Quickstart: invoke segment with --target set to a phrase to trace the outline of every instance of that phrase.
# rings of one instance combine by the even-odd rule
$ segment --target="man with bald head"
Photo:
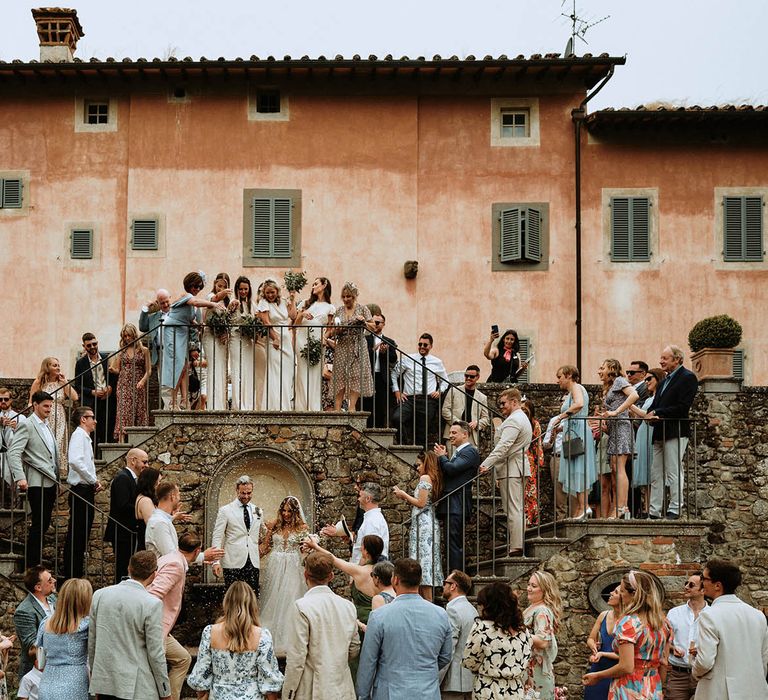
[[[148,390],[149,406],[153,408],[159,406],[159,394],[158,365],[162,358],[160,332],[160,326],[165,319],[170,309],[171,303],[170,293],[165,289],[161,288],[156,291],[156,299],[142,307],[139,318],[138,326],[140,333],[149,333],[144,340],[144,344],[149,348],[152,368]]]
[[[684,483],[684,468],[683,459],[691,432],[689,412],[698,390],[698,381],[695,374],[683,366],[683,350],[675,345],[669,345],[662,350],[659,363],[667,376],[657,388],[646,418],[652,421],[653,439],[653,459],[650,476],[650,496],[649,519],[679,519],[683,505]],[[670,496],[665,510],[664,505],[666,488]]]
[[[128,574],[128,563],[136,548],[137,520],[135,516],[135,503],[137,492],[136,482],[140,473],[147,467],[149,462],[147,453],[139,448],[132,448],[126,455],[126,467],[117,474],[110,486],[110,517],[105,531],[104,540],[112,544],[115,557],[115,583],[119,583]]]

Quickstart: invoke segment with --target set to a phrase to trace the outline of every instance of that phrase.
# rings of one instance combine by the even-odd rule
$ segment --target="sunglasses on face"
[[[428,348],[430,347],[428,343],[419,343],[418,346],[420,348]]]
[[[642,373],[641,370],[627,370],[626,373],[629,376],[635,376],[633,375],[638,374]]]
[[[473,380],[478,378],[478,375],[470,374],[466,374],[464,375],[465,379],[471,379]]]

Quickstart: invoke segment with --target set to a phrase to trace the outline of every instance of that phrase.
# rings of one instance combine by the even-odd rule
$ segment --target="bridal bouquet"
[[[314,337],[312,333],[312,329],[308,329],[307,345],[301,349],[300,354],[301,357],[307,360],[310,366],[316,366],[321,360],[323,352],[322,346],[322,342]]]
[[[307,282],[306,274],[303,272],[298,272],[286,271],[284,274],[284,280],[286,289],[290,292],[299,292],[306,286]]]
[[[248,315],[244,315],[238,325],[240,331],[241,337],[254,341],[268,334],[268,328],[264,325],[262,321],[258,316]]]
[[[227,338],[230,325],[230,317],[226,312],[222,312],[208,312],[206,320],[206,325],[218,339],[222,340]]]

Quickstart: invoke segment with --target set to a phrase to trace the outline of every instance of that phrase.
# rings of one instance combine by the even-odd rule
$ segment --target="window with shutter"
[[[724,262],[758,262],[763,260],[763,198],[759,196],[747,196],[739,197],[725,196],[723,200],[723,216]]]
[[[616,262],[642,262],[650,260],[650,200],[646,197],[613,197],[610,202],[611,210],[611,261]]]
[[[549,204],[545,202],[512,202],[508,203],[494,203],[491,208],[493,228],[492,233],[492,249],[491,270],[496,271],[511,271],[546,270],[548,254],[548,222]]]
[[[70,236],[70,257],[73,259],[93,259],[93,229],[72,229]]]
[[[158,221],[155,219],[134,219],[132,225],[132,237],[131,246],[133,250],[158,250]]]
[[[22,196],[23,186],[22,179],[18,178],[7,178],[5,179],[0,179],[0,208],[22,208]]]
[[[292,254],[292,237],[291,233],[292,223],[292,202],[290,198],[265,198],[255,197],[252,204],[253,212],[253,228],[252,249],[253,257],[267,257],[290,258]]]
[[[520,349],[519,354],[522,362],[528,359],[530,355],[530,343],[529,339],[520,337],[519,339]],[[517,379],[518,383],[529,383],[530,379],[530,366],[526,368],[526,369],[519,373]]]
[[[534,262],[540,262],[541,258],[541,213],[538,209],[532,208],[528,208],[526,214],[526,220],[523,257],[527,260]]]
[[[732,373],[735,379],[742,381],[744,380],[744,349],[735,349],[733,354],[732,367]]]
[[[501,212],[500,219],[501,225],[500,248],[500,260],[505,263],[517,261],[521,259],[522,255],[522,250],[521,229],[522,225],[520,208],[512,208]]]

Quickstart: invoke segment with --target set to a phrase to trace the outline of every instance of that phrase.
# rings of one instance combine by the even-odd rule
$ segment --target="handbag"
[[[562,441],[561,455],[568,459],[585,454],[585,449],[583,440],[579,437],[572,437]]]

